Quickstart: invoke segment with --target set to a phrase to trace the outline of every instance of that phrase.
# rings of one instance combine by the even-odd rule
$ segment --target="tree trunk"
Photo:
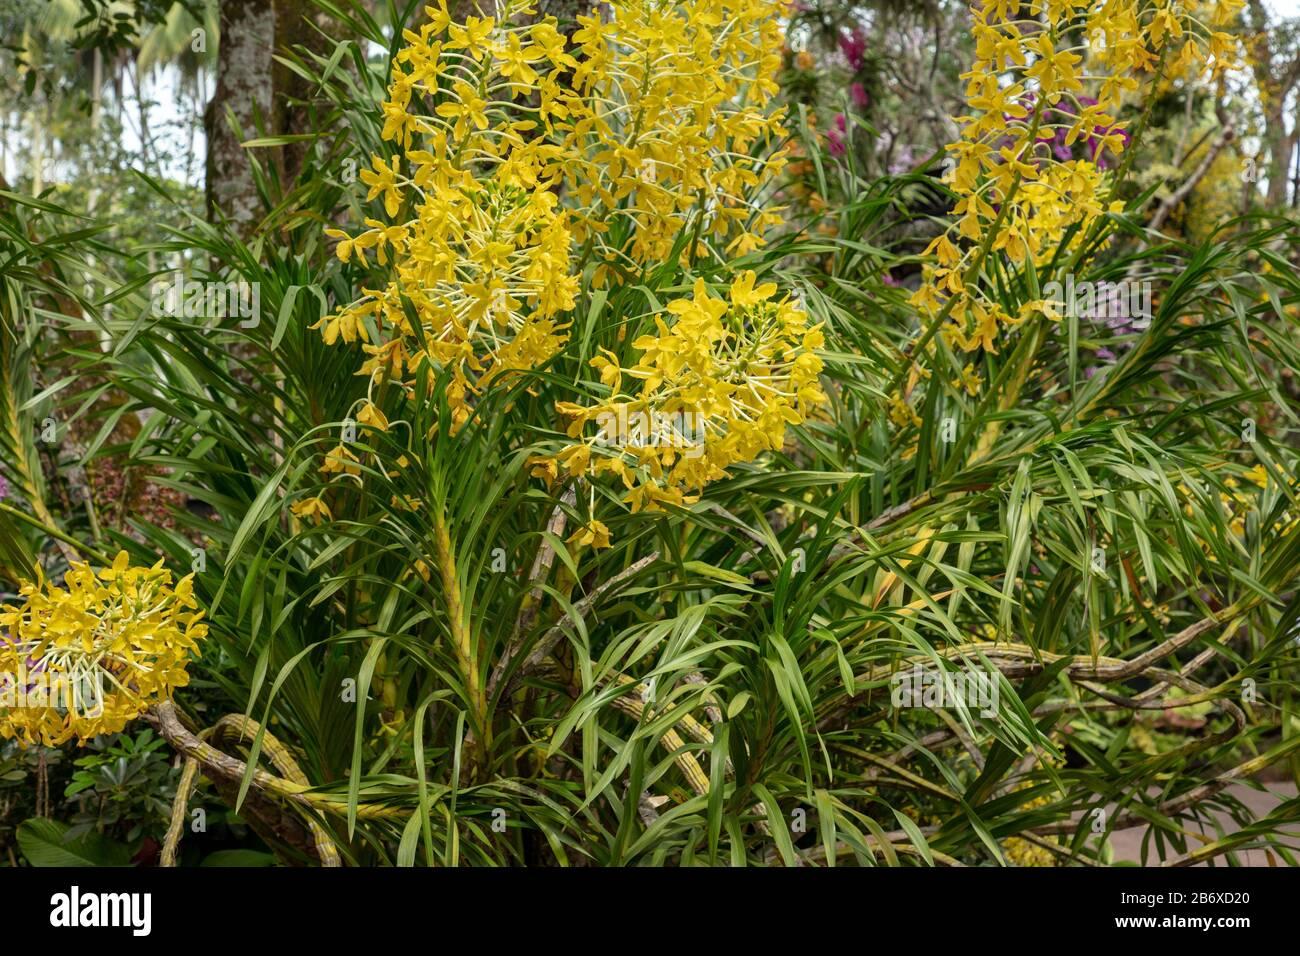
[[[205,112],[204,123],[208,144],[206,196],[209,220],[224,216],[241,235],[249,235],[258,221],[260,204],[249,158],[239,141],[254,136],[259,125],[272,121],[272,55],[275,33],[275,10],[266,0],[222,0],[220,10],[220,39],[215,92]],[[232,114],[240,132],[235,132],[226,113]]]
[[[1300,208],[1300,151],[1295,151],[1292,179],[1291,184],[1292,188],[1291,199],[1291,208],[1294,209]],[[1295,122],[1300,124],[1300,115],[1297,115]],[[1296,126],[1300,130],[1300,125]]]
[[[338,32],[332,29],[332,19],[308,0],[275,0],[275,20],[276,46],[283,56],[300,47],[323,58],[334,49],[329,37]],[[273,66],[277,129],[286,134],[305,134],[315,132],[312,102],[316,98],[314,85],[280,63]],[[284,189],[289,189],[301,174],[311,145],[310,141],[288,143],[283,149],[279,169]]]
[[[1269,111],[1266,124],[1266,139],[1269,155],[1267,203],[1270,209],[1281,209],[1286,203],[1291,156],[1296,144],[1297,130],[1287,134],[1284,114],[1281,108]]]

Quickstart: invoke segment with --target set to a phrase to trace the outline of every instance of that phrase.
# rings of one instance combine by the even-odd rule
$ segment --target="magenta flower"
[[[845,155],[846,148],[843,131],[839,129],[831,129],[826,135],[830,154],[835,157],[841,157]]]
[[[862,68],[866,47],[866,38],[861,29],[855,27],[850,34],[842,34],[839,41],[840,51],[845,57],[851,69],[856,71]]]

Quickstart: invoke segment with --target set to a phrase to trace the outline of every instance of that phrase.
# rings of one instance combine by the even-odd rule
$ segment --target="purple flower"
[[[1067,142],[1068,131],[1062,128],[1058,128],[1055,132],[1055,136],[1051,139],[1053,153],[1059,161],[1064,162],[1069,161],[1072,157],[1072,152]]]
[[[8,497],[9,491],[9,484],[3,475],[0,475],[0,501],[4,500]]]
[[[855,82],[850,85],[850,99],[854,106],[859,109],[864,109],[870,104],[870,99],[862,83]]]
[[[1096,126],[1093,131],[1094,135],[1088,138],[1091,156],[1098,168],[1104,170],[1110,168],[1112,161],[1102,154],[1102,142],[1099,138],[1116,132],[1123,142],[1125,149],[1129,145],[1131,137],[1127,130],[1120,129],[1116,130],[1111,127]]]
[[[910,146],[904,145],[899,151],[897,157],[889,165],[888,172],[893,175],[898,175],[909,171],[914,167],[915,163],[913,152]]]

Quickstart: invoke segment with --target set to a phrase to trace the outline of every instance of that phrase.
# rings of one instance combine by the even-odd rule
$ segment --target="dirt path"
[[[1295,785],[1288,783],[1267,783],[1264,792],[1244,785],[1234,785],[1225,792],[1247,807],[1256,818],[1264,816],[1285,800],[1293,798],[1298,794]],[[1143,839],[1149,827],[1134,827],[1112,833],[1110,840],[1116,860],[1143,863]],[[1257,866],[1270,866],[1266,851],[1262,848],[1236,852],[1237,859],[1242,865]],[[1296,855],[1300,859],[1300,823],[1285,825],[1281,831],[1290,835],[1281,842],[1297,851]],[[1215,812],[1215,820],[1224,835],[1240,828],[1227,813]],[[1147,840],[1145,865],[1154,866],[1161,862],[1155,840]],[[1209,821],[1200,829],[1211,840],[1219,839],[1221,835]],[[1275,852],[1272,865],[1283,866],[1289,865]],[[1164,848],[1167,858],[1178,855],[1167,843]],[[1217,860],[1218,865],[1226,865],[1226,856]]]

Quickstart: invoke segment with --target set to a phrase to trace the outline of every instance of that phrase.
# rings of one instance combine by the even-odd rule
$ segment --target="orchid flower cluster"
[[[596,284],[666,258],[680,234],[740,253],[758,247],[764,229],[780,221],[778,210],[763,207],[756,198],[785,161],[781,152],[758,147],[783,134],[779,113],[769,108],[780,58],[779,4],[765,0],[621,0],[578,20],[580,28],[569,41],[551,16],[534,21],[531,0],[509,0],[501,16],[452,21],[442,0],[418,31],[405,30],[406,46],[394,57],[382,135],[402,150],[389,161],[376,155],[362,176],[371,200],[382,197],[388,222],[368,218],[359,234],[330,229],[340,259],[373,255],[391,271],[387,282],[318,323],[327,343],[361,341],[370,357],[363,369],[374,387],[393,382],[413,394],[415,377],[423,365],[452,373],[447,396],[458,426],[468,417],[474,395],[502,373],[538,367],[564,347],[567,332],[561,316],[574,306],[580,279],[575,243],[600,260]],[[360,424],[386,429],[383,413],[370,400],[356,417]]]
[[[770,0],[689,0],[680,4],[655,0],[622,0],[609,4],[608,22],[595,13],[577,18],[581,28],[575,35],[574,87],[584,108],[573,110],[564,125],[564,167],[567,184],[575,200],[579,237],[596,241],[610,266],[597,276],[599,285],[611,270],[635,273],[641,266],[667,260],[681,235],[694,237],[686,255],[694,259],[708,243],[719,253],[743,255],[762,246],[767,227],[781,224],[780,209],[763,204],[761,193],[785,164],[785,151],[763,148],[786,133],[771,102],[780,89],[776,79],[782,64],[781,4]]]
[[[574,65],[552,20],[518,26],[471,16],[464,25],[451,22],[444,3],[433,10],[419,32],[405,31],[406,46],[394,57],[382,135],[403,149],[389,161],[373,156],[371,169],[360,173],[372,199],[382,197],[389,222],[366,219],[367,229],[354,236],[330,229],[342,261],[373,251],[381,265],[392,265],[384,288],[363,290],[362,297],[320,323],[326,342],[363,340],[369,359],[362,368],[373,388],[393,382],[413,394],[413,381],[423,365],[451,371],[448,400],[458,425],[468,417],[469,396],[503,371],[538,366],[557,352],[564,342],[559,316],[573,306],[578,283],[571,261],[572,233],[557,196],[560,148],[535,133],[577,106],[576,95],[559,87],[554,77]],[[356,416],[359,423],[383,429],[388,422],[371,401]],[[521,101],[537,94],[539,106],[530,110]],[[518,2],[510,9],[517,14],[529,8]]]
[[[783,111],[773,106],[783,49],[779,0],[619,0],[577,17],[577,31],[567,39],[552,16],[535,20],[531,0],[507,0],[500,16],[453,21],[441,0],[393,60],[382,135],[401,149],[390,161],[377,156],[361,175],[372,199],[382,198],[388,221],[368,219],[359,233],[330,230],[340,259],[375,257],[388,271],[388,281],[318,323],[326,342],[362,343],[371,388],[355,422],[384,431],[389,427],[375,390],[395,386],[415,400],[420,369],[449,373],[446,395],[457,429],[469,418],[476,395],[501,375],[540,367],[566,346],[567,323],[584,277],[593,289],[638,280],[645,269],[673,259],[746,254],[764,244],[763,234],[783,220],[767,194],[785,163]],[[593,362],[614,395],[592,408],[560,403],[576,438],[587,421],[621,402],[667,414],[699,412],[705,432],[705,454],[679,459],[670,451],[644,451],[633,464],[622,454],[598,455],[588,472],[588,439],[535,468],[549,477],[612,473],[624,479],[633,508],[689,499],[686,492],[722,475],[726,467],[782,445],[783,429],[824,398],[816,384],[821,338],[804,311],[749,274],[719,300],[697,282],[694,298],[677,300],[656,321],[660,334],[633,343],[644,355],[625,371],[609,351]],[[360,462],[344,444],[328,453],[322,472],[357,476]],[[294,514],[317,521],[330,518],[327,504],[317,498],[294,504]],[[642,385],[631,397],[618,388],[624,376]]]
[[[1008,0],[980,0],[972,9],[977,60],[964,78],[970,114],[961,118],[961,139],[947,147],[955,163],[946,179],[959,198],[952,210],[956,223],[931,243],[922,283],[910,301],[934,321],[945,319],[941,334],[962,349],[996,351],[1001,330],[1036,313],[1059,317],[1052,303],[1041,300],[1025,302],[1014,317],[980,289],[977,277],[987,254],[1000,254],[1016,266],[1030,260],[1037,266],[1080,244],[1099,217],[1123,207],[1110,196],[1114,180],[1108,168],[1127,146],[1129,133],[1116,115],[1128,95],[1139,89],[1141,74],[1183,76],[1207,69],[1217,74],[1233,65],[1237,41],[1221,28],[1229,24],[1244,0],[1214,0],[1205,20],[1169,0],[1035,0],[1026,7]],[[1069,158],[1076,143],[1086,144],[1084,158]]]
[[[820,387],[822,332],[790,296],[778,300],[776,283],[755,284],[755,273],[746,270],[733,281],[725,298],[714,296],[702,280],[695,281],[691,297],[669,301],[665,314],[655,316],[655,334],[642,335],[631,344],[641,355],[631,367],[621,367],[617,356],[607,350],[590,361],[611,393],[607,399],[589,406],[561,402],[558,409],[569,418],[568,436],[579,440],[553,455],[533,459],[534,474],[547,478],[616,475],[628,490],[625,500],[633,511],[659,509],[663,504],[684,505],[698,500],[698,492],[708,483],[725,476],[727,467],[783,447],[786,425],[802,423],[826,398]],[[673,422],[685,426],[632,436],[618,425],[631,421]],[[592,422],[600,426],[594,434],[586,431]]]
[[[0,610],[0,739],[16,739],[23,745],[56,746],[74,738],[82,743],[98,735],[120,731],[152,705],[188,683],[187,665],[208,633],[193,593],[192,574],[175,582],[160,561],[152,567],[131,567],[126,551],[120,552],[111,566],[94,572],[88,564],[73,562],[62,588],[43,579],[21,586],[22,606],[4,605]]]

